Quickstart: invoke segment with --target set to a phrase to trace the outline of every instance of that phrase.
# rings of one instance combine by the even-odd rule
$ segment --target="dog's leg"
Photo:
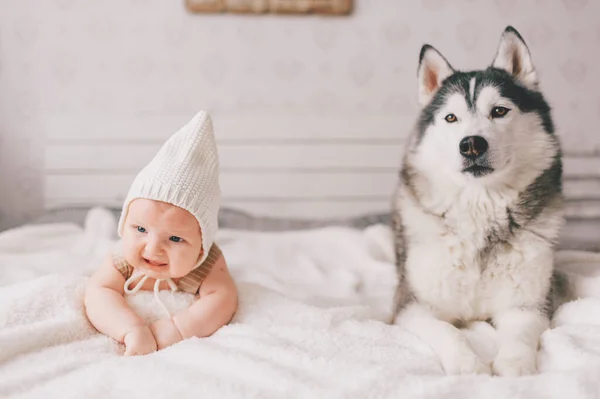
[[[537,368],[536,363],[539,341],[541,335],[549,326],[549,320],[539,309],[514,309],[501,313],[493,318],[493,323],[497,329],[498,343],[498,353],[493,363],[493,373],[500,376],[516,376],[527,375],[535,373]]]
[[[429,345],[440,359],[443,368],[447,374],[491,374],[490,366],[482,361],[471,348],[466,339],[456,327],[447,322],[437,319],[433,313],[424,306],[413,301],[404,308],[395,320],[395,324],[400,326],[416,335]]]

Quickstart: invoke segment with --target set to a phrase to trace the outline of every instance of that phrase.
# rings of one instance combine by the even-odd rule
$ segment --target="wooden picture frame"
[[[265,14],[269,13],[280,14],[301,14],[308,15],[312,14],[329,15],[348,15],[352,12],[353,6],[353,0],[186,0],[186,6],[189,11],[195,13],[225,13],[252,14]]]

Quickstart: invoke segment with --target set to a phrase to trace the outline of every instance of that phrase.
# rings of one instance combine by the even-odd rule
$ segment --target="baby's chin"
[[[165,267],[161,270],[156,270],[155,268],[151,268],[143,267],[144,266],[137,268],[139,270],[144,274],[149,277],[156,279],[176,278],[172,276],[170,272],[168,267]]]

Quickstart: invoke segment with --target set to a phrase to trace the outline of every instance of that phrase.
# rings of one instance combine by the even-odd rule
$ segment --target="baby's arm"
[[[86,288],[85,297],[85,307],[88,318],[97,330],[121,343],[125,343],[127,348],[126,354],[144,354],[156,350],[156,344],[151,332],[144,322],[127,304],[123,295],[125,279],[121,273],[113,266],[112,257],[108,256],[101,266],[90,279]]]
[[[182,338],[197,337],[206,337],[211,335],[230,321],[237,309],[238,303],[238,298],[236,286],[228,270],[224,256],[222,254],[214,264],[210,272],[200,287],[199,295],[199,299],[188,308],[174,315],[172,319]]]

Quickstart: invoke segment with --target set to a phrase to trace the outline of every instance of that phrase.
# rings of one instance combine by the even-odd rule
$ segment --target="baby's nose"
[[[148,255],[152,255],[159,256],[164,255],[164,249],[159,241],[154,239],[149,239],[144,249],[144,253]]]

